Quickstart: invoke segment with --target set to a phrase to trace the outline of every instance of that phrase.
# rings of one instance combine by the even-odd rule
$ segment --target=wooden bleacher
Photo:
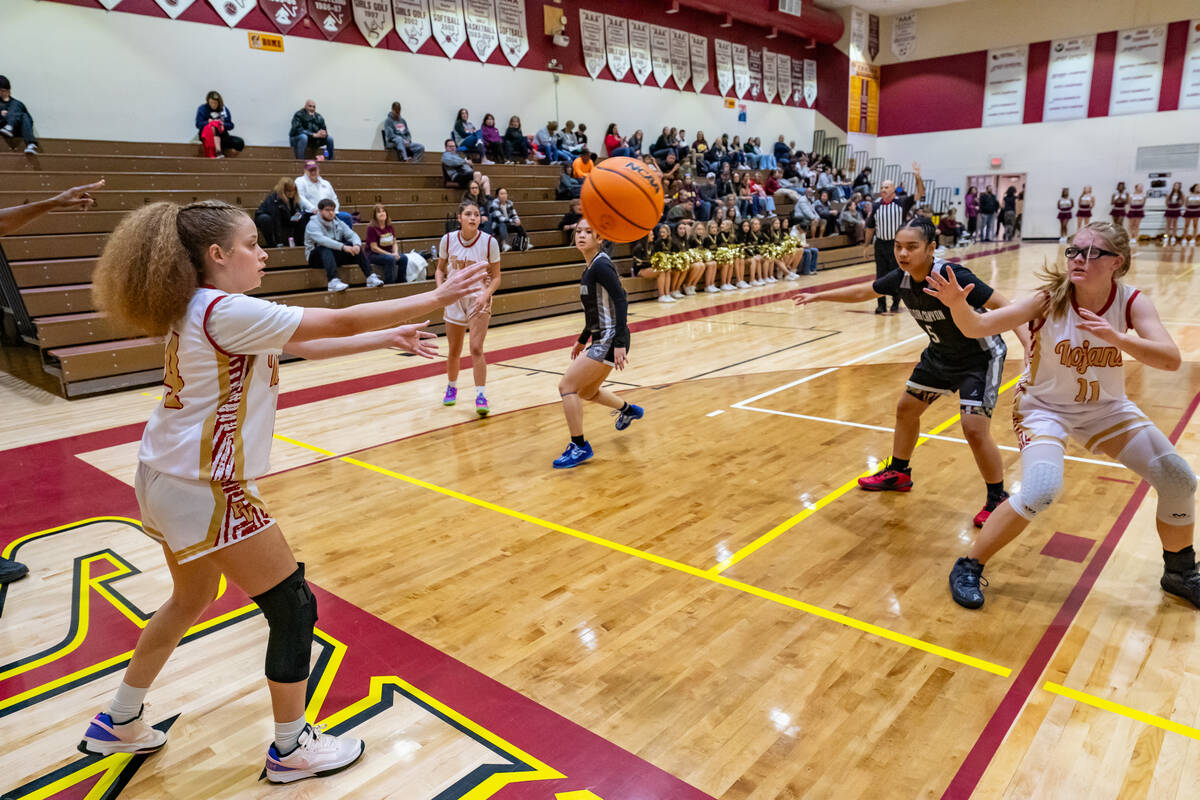
[[[76,184],[106,178],[93,211],[49,214],[3,241],[10,297],[5,297],[6,328],[16,328],[25,344],[39,349],[44,370],[57,378],[64,396],[71,397],[161,381],[162,342],[114,324],[94,308],[90,275],[107,236],[127,211],[161,199],[184,203],[207,198],[220,198],[252,213],[281,176],[298,177],[301,168],[287,147],[248,147],[238,158],[199,159],[195,144],[108,142],[46,139],[37,157],[0,151],[0,208],[38,200]],[[504,282],[494,301],[493,325],[577,311],[579,255],[556,227],[569,203],[553,199],[559,168],[521,164],[486,166],[494,190],[506,186],[520,213],[535,249],[504,254]],[[399,164],[387,151],[339,150],[337,160],[323,162],[321,172],[336,188],[342,208],[366,220],[377,201],[387,205],[403,251],[424,250],[436,243],[457,207],[461,191],[444,187],[436,152],[417,164]],[[427,291],[430,282],[388,285],[368,290],[357,267],[342,267],[340,277],[352,287],[343,293],[327,293],[324,274],[307,266],[301,246],[272,249],[264,282],[253,294],[297,306],[340,307]],[[821,265],[827,267],[860,261],[857,247],[838,251],[846,237],[833,237],[816,243],[822,250]],[[631,301],[654,297],[654,281],[626,278],[625,283]],[[629,245],[617,245],[612,252],[619,270],[627,272]],[[434,314],[435,330],[442,330],[440,315]],[[365,237],[365,223],[355,229]]]

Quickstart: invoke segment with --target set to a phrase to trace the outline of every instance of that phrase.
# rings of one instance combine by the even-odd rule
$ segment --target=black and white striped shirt
[[[866,223],[866,227],[875,229],[875,238],[888,241],[894,240],[897,232],[903,224],[904,214],[902,205],[894,196],[891,201],[885,202],[879,199],[873,203],[871,212]]]

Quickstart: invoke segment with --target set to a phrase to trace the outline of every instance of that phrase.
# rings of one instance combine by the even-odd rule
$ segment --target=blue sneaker
[[[644,416],[644,410],[639,406],[630,404],[630,409],[626,412],[619,412],[615,424],[616,430],[621,431],[629,427],[632,421],[640,419]]]
[[[552,463],[555,469],[567,469],[575,467],[592,458],[593,454],[593,450],[590,443],[586,443],[581,447],[572,442],[568,446],[561,456]]]

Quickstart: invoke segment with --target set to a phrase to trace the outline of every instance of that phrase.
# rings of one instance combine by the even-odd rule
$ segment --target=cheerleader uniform
[[[1058,212],[1057,219],[1060,221],[1067,221],[1071,218],[1074,205],[1074,201],[1070,198],[1064,198],[1060,197],[1057,202]],[[1081,212],[1082,210],[1082,197],[1081,199]]]
[[[1200,218],[1200,194],[1190,194],[1186,196],[1185,208],[1183,216],[1186,219],[1193,219]]]
[[[717,235],[715,243],[715,248],[713,252],[714,260],[719,264],[724,264],[731,263],[735,258],[737,254],[737,250],[731,233],[722,232]]]
[[[1114,220],[1122,220],[1126,215],[1126,207],[1130,200],[1128,193],[1119,194],[1113,193],[1111,203],[1111,215]]]
[[[1145,193],[1133,193],[1129,199],[1129,209],[1126,217],[1131,219],[1136,218],[1144,218],[1145,214],[1144,209],[1147,197]]]
[[[1164,214],[1165,219],[1176,219],[1180,218],[1183,204],[1183,194],[1176,196],[1168,196],[1166,200],[1166,208]]]
[[[672,270],[670,249],[671,245],[670,240],[663,241],[663,240],[656,238],[652,244],[651,248],[650,263],[651,268],[659,272],[666,272]]]
[[[1094,201],[1093,195],[1085,194],[1080,197],[1078,203],[1078,209],[1076,213],[1076,218],[1087,220],[1091,218]]]

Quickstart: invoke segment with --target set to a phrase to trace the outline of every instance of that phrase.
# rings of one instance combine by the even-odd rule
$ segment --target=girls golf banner
[[[652,70],[651,41],[650,27],[649,23],[633,20],[628,20],[628,31],[631,67],[638,83],[644,85]]]
[[[420,48],[431,36],[431,28],[427,0],[392,0],[395,28],[400,38],[410,51],[417,52]]]
[[[625,18],[605,14],[605,36],[608,66],[614,78],[619,81],[623,79],[630,69],[630,55],[627,22]]]
[[[352,0],[353,18],[358,29],[371,47],[375,47],[393,28],[394,24],[390,0]]]

